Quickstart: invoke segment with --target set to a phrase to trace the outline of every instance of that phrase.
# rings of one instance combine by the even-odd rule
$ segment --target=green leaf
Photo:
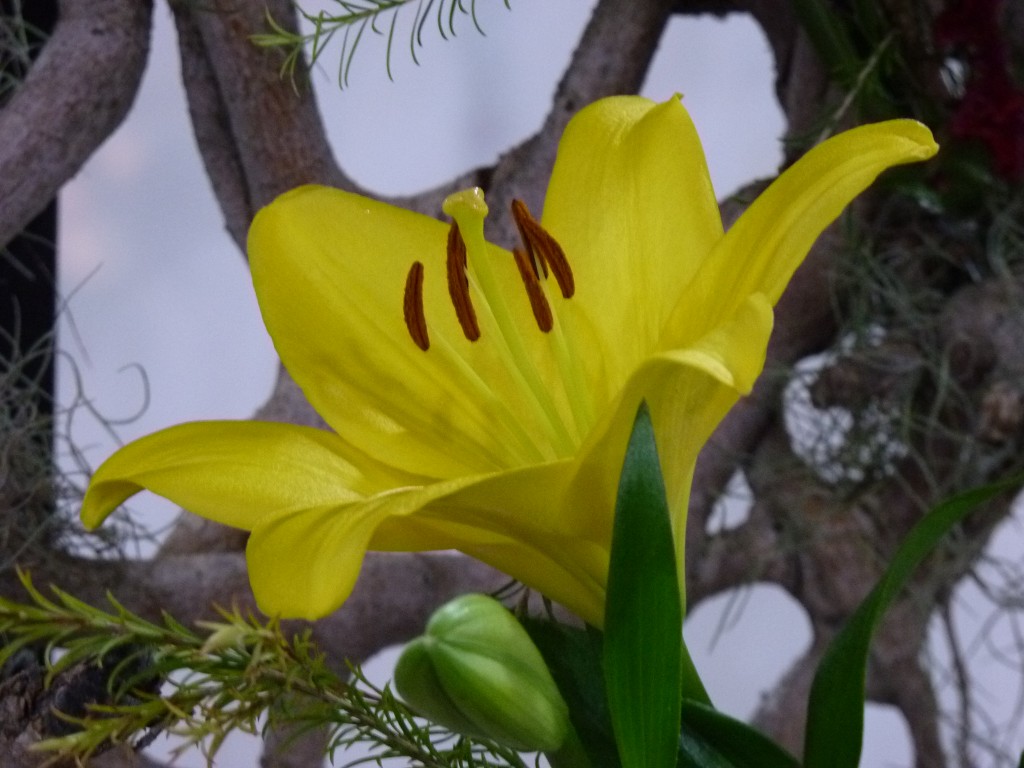
[[[582,629],[522,616],[520,621],[543,657],[553,678],[569,708],[571,722],[590,761],[592,768],[621,768],[616,749],[607,703],[601,664],[602,656],[602,634],[594,628]]]
[[[698,674],[687,647],[683,638],[681,648],[681,692],[683,700],[690,700],[711,707],[712,703],[704,685]]]
[[[677,579],[675,550],[667,501],[649,412],[645,403],[639,409],[629,443],[619,484],[609,569],[603,657],[608,704],[620,758],[624,768],[667,768],[675,765],[679,740],[682,639],[682,608]]]
[[[685,728],[680,735],[677,768],[748,768],[735,765],[717,750],[702,739],[696,736]]]
[[[864,690],[866,669],[871,638],[885,610],[906,583],[914,569],[936,546],[950,530],[980,504],[998,494],[1020,486],[1024,478],[1016,478],[964,492],[935,507],[914,527],[898,550],[883,577],[832,642],[816,673],[810,695],[804,756],[804,768],[857,768],[861,751],[865,700]]]
[[[680,738],[680,764],[682,768],[695,767],[728,766],[732,768],[800,768],[797,759],[767,737],[752,727],[719,712],[706,704],[684,700],[682,707],[682,732]]]

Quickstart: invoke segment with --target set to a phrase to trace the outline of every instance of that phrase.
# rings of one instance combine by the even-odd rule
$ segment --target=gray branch
[[[61,0],[57,26],[23,82],[0,113],[0,238],[2,248],[38,214],[123,120],[134,100],[148,54],[151,4],[143,0]]]
[[[284,191],[306,183],[322,183],[350,189],[354,186],[341,172],[331,153],[311,88],[301,78],[295,83],[279,74],[284,55],[280,50],[256,47],[251,36],[267,31],[267,14],[283,25],[295,29],[295,9],[289,0],[253,1],[216,0],[202,3],[172,0],[179,37],[185,86],[196,139],[230,233],[243,252],[247,229],[254,213]]]

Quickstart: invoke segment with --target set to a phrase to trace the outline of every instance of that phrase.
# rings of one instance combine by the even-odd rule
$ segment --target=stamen
[[[427,351],[430,345],[424,313],[423,294],[424,264],[416,260],[411,267],[408,274],[405,287],[403,309],[405,322],[413,340],[421,350]]]
[[[545,261],[559,286],[563,297],[567,299],[573,297],[575,289],[574,275],[561,247],[545,230],[539,229],[540,233],[544,236],[544,247],[541,251]]]
[[[470,299],[468,278],[466,273],[467,263],[467,249],[456,222],[453,221],[449,231],[447,246],[447,277],[449,293],[459,322],[465,336],[470,342],[480,339],[480,328]]]
[[[574,275],[561,247],[557,242],[532,215],[522,200],[514,199],[511,208],[513,217],[530,258],[534,265],[534,271],[537,275],[536,264],[539,262],[545,278],[550,268],[564,298],[571,298],[575,292]]]
[[[482,190],[474,188],[454,193],[444,200],[442,210],[458,223],[459,239],[465,247],[470,262],[467,268],[473,291],[473,299],[484,325],[495,330],[494,338],[490,340],[493,351],[507,360],[508,386],[522,392],[508,406],[514,410],[524,407],[537,410],[528,414],[515,414],[526,424],[541,431],[532,440],[543,455],[570,456],[578,447],[581,431],[567,421],[574,418],[573,414],[566,413],[552,389],[548,370],[543,370],[526,339],[530,331],[521,324],[520,297],[510,296],[500,268],[512,266],[507,263],[498,264],[484,237],[483,224],[488,210]],[[547,338],[559,335],[559,328],[555,327]]]
[[[553,327],[553,317],[550,306],[540,285],[537,276],[526,252],[518,248],[513,248],[513,254],[525,286],[534,316],[540,329],[546,333],[551,331]]]
[[[533,241],[529,235],[530,224],[533,220],[525,204],[517,199],[513,199],[511,206],[512,215],[529,258],[533,273],[539,279],[542,272],[545,279],[548,275],[547,265],[542,258],[538,258]]]

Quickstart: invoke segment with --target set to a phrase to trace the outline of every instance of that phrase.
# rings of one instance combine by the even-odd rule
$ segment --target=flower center
[[[571,454],[593,422],[593,412],[578,353],[557,319],[558,315],[544,287],[550,277],[564,300],[574,297],[576,287],[573,273],[562,247],[536,220],[522,201],[514,200],[510,209],[523,244],[511,252],[537,328],[549,337],[557,373],[557,383],[529,351],[532,344],[517,314],[523,312],[507,294],[507,275],[500,275],[483,234],[483,223],[488,211],[481,189],[475,188],[454,193],[445,200],[442,208],[452,219],[446,244],[446,273],[448,294],[463,335],[469,342],[477,342],[482,336],[478,312],[485,328],[498,334],[493,341],[508,361],[507,368],[523,397],[522,404],[531,403],[543,413],[542,421],[548,425],[546,439],[538,435],[525,439],[550,458],[549,449],[562,456]],[[426,353],[431,346],[424,310],[424,264],[417,260],[410,268],[406,281],[403,306],[404,320],[413,342]],[[505,403],[510,423],[518,420],[513,403]]]
[[[575,293],[575,281],[571,268],[562,248],[532,215],[525,203],[515,198],[511,206],[512,215],[523,243],[524,248],[514,247],[512,253],[524,285],[534,317],[541,331],[549,333],[555,325],[550,304],[540,282],[541,277],[553,276],[563,297],[569,300]],[[459,219],[481,222],[488,212],[479,187],[449,195],[443,205],[444,211],[453,217],[448,236],[446,265],[448,290],[458,321],[466,339],[475,342],[480,338],[481,332],[469,291],[467,246],[459,227]],[[415,260],[407,276],[403,306],[405,323],[414,342],[422,351],[427,351],[430,345],[423,304],[424,264]]]

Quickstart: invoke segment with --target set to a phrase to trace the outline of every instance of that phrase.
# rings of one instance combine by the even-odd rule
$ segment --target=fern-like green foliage
[[[340,33],[341,43],[338,70],[339,87],[346,88],[355,53],[367,30],[386,39],[386,66],[389,79],[393,79],[391,67],[392,53],[399,15],[408,7],[415,6],[409,36],[409,48],[413,61],[418,64],[417,50],[424,45],[424,28],[435,26],[443,40],[455,36],[457,19],[468,15],[479,34],[485,34],[477,18],[477,0],[332,0],[338,7],[337,12],[309,12],[299,7],[299,13],[314,27],[311,33],[295,32],[285,27],[268,14],[269,32],[253,36],[253,42],[259,46],[280,48],[286,55],[280,71],[294,80],[304,50],[309,49],[310,65],[317,62],[333,38]],[[503,0],[506,8],[511,9],[509,0]]]
[[[165,614],[160,622],[147,621],[108,596],[109,610],[91,606],[56,588],[48,598],[21,574],[30,601],[23,604],[0,597],[0,670],[9,676],[12,662],[43,649],[45,681],[50,690],[85,669],[101,671],[106,693],[87,703],[83,715],[58,714],[60,734],[38,744],[39,748],[83,760],[112,744],[144,745],[162,731],[182,738],[182,750],[197,745],[211,762],[228,734],[236,730],[256,734],[263,728],[285,727],[295,732],[321,727],[329,730],[328,754],[343,761],[349,745],[368,745],[372,762],[401,757],[428,768],[527,768],[517,752],[490,742],[463,738],[415,717],[388,689],[373,685],[356,665],[351,667],[349,680],[336,674],[307,632],[288,637],[277,621],[265,621],[233,611],[221,611],[221,621],[202,623],[196,632]]]

